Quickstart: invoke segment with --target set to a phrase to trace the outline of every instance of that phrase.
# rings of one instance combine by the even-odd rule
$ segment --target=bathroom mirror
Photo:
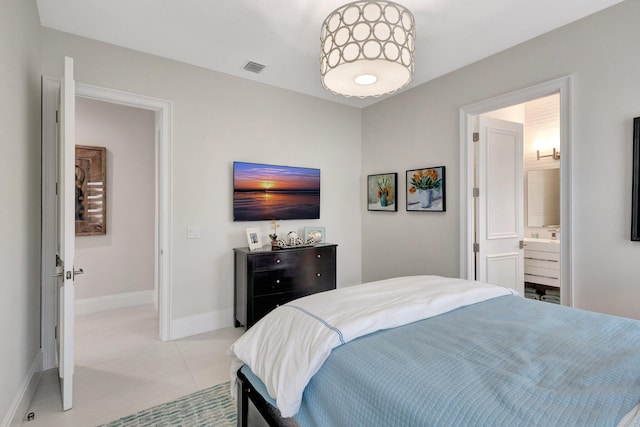
[[[527,223],[529,227],[558,227],[560,224],[560,168],[552,169],[532,170],[527,172]]]

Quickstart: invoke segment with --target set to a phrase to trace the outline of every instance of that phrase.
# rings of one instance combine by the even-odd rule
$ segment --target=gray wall
[[[0,269],[2,274],[0,289],[0,425],[5,421],[15,399],[39,359],[40,327],[40,159],[40,28],[39,17],[34,0],[2,0],[0,18],[0,126],[2,132],[0,143]]]
[[[408,213],[402,208],[395,214],[362,211],[362,235],[363,281],[401,274],[423,273],[459,276],[459,108],[466,105],[570,74],[574,76],[573,99],[573,215],[572,219],[575,305],[581,308],[640,319],[640,288],[637,284],[640,276],[640,244],[630,241],[632,118],[640,115],[640,80],[638,76],[640,57],[635,54],[640,34],[637,18],[640,14],[640,1],[630,0],[369,107],[363,111],[363,175],[381,172],[400,171],[402,186],[406,169],[428,166],[447,165],[447,212],[443,214],[425,213]],[[401,208],[405,201],[402,190],[399,201]]]
[[[77,97],[76,102],[76,144],[105,147],[107,151],[107,234],[94,236],[77,236],[75,264],[85,270],[85,274],[77,277],[76,299],[92,298],[154,289],[155,195],[155,119],[152,111]]]
[[[173,320],[202,315],[210,315],[229,320],[217,327],[231,326],[232,322],[233,292],[233,247],[247,246],[245,228],[260,227],[265,241],[269,232],[268,221],[256,223],[236,223],[232,221],[232,164],[234,160],[321,168],[321,218],[317,220],[281,222],[280,233],[292,230],[302,233],[304,226],[322,225],[326,227],[327,241],[338,244],[338,285],[342,286],[361,283],[361,216],[360,212],[361,198],[360,178],[361,162],[361,111],[356,109],[154,56],[43,28],[42,32],[43,54],[42,67],[44,75],[61,76],[64,55],[74,57],[75,81],[169,100],[173,102],[172,189],[172,283]],[[200,226],[201,239],[187,239],[187,226]]]

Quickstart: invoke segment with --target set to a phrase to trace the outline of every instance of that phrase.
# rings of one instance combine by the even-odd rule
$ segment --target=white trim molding
[[[22,425],[24,417],[35,394],[37,387],[42,375],[42,370],[43,358],[42,351],[38,351],[32,363],[27,376],[23,382],[8,411],[4,419],[0,425],[0,427],[17,427]]]
[[[121,308],[153,304],[153,290],[130,292],[91,298],[81,299],[76,299],[75,304],[75,308],[76,316],[81,315],[94,313]]]
[[[229,320],[233,318],[233,309],[224,309],[173,320],[172,325],[173,339],[177,339],[212,331],[233,326],[233,323]]]
[[[474,212],[473,189],[474,177],[473,124],[474,118],[481,114],[558,93],[560,94],[560,147],[562,154],[560,161],[561,177],[561,225],[560,229],[561,261],[561,291],[562,305],[574,306],[573,291],[572,231],[572,142],[573,132],[572,109],[572,76],[565,76],[550,81],[495,97],[462,107],[459,114],[460,125],[459,132],[460,160],[460,278],[474,279],[475,261],[471,255],[474,238]]]

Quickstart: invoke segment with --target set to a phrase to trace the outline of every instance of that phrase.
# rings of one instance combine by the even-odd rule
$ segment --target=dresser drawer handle
[[[280,279],[276,279],[275,283],[278,284],[280,283]]]
[[[275,262],[277,264],[278,264],[282,261],[280,259],[276,259]]]
[[[317,277],[321,277],[321,273],[317,273],[316,275]]]
[[[316,256],[317,258],[321,258],[321,254],[317,254]]]

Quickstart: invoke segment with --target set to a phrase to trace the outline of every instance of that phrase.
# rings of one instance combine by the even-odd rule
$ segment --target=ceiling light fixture
[[[324,87],[333,93],[349,97],[355,96],[362,98],[392,93],[407,86],[413,79],[414,67],[415,21],[411,12],[399,4],[389,1],[373,1],[367,0],[349,3],[333,11],[324,21],[321,31],[321,49],[320,62],[321,80]]]

